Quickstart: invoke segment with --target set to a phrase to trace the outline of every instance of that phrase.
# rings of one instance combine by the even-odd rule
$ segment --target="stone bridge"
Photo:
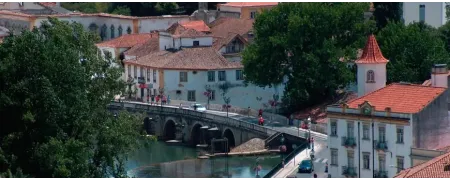
[[[200,112],[189,109],[182,109],[178,107],[170,106],[156,106],[143,103],[131,102],[113,102],[109,105],[109,109],[114,112],[125,109],[131,112],[138,112],[143,113],[147,116],[143,119],[144,125],[148,133],[156,135],[159,139],[166,140],[179,140],[193,146],[196,146],[200,144],[211,144],[212,139],[228,139],[228,147],[235,147],[253,138],[258,138],[265,139],[277,133],[275,130],[252,123],[233,118],[205,112]],[[224,146],[218,145],[218,149]]]

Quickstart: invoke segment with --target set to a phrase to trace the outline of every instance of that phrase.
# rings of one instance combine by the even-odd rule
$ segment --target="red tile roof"
[[[374,35],[371,35],[369,36],[362,55],[359,59],[355,61],[355,63],[364,64],[370,64],[383,63],[387,63],[388,61],[382,54]]]
[[[446,166],[450,166],[450,152],[445,154],[444,154],[426,162],[402,171],[393,178],[450,178],[450,170],[444,171],[446,170],[444,170]]]
[[[180,50],[172,52],[163,50],[163,51],[154,52],[142,57],[138,57],[137,59],[133,59],[124,61],[125,64],[135,64],[148,67],[165,69],[188,70],[204,70],[227,69],[240,69],[244,67],[239,63],[229,62],[218,52],[214,48],[210,47],[199,47],[197,48],[184,48]]]
[[[145,43],[134,46],[130,49],[124,52],[125,55],[130,56],[135,56],[139,57],[147,55],[153,52],[155,52],[159,51],[159,35],[157,34],[155,34],[155,36]]]
[[[349,108],[357,109],[359,105],[367,101],[373,106],[375,106],[376,111],[385,111],[385,108],[390,107],[392,112],[403,113],[417,113],[419,112],[436,98],[444,92],[446,88],[424,86],[420,85],[406,84],[393,83],[381,89],[372,92],[366,95],[356,99],[348,103]]]
[[[201,37],[206,37],[210,36],[202,32],[195,30],[196,29],[187,28],[178,23],[173,23],[166,31],[171,34],[172,34],[173,37],[178,38],[182,37],[182,38]]]
[[[209,32],[210,30],[210,28],[205,24],[203,20],[199,20],[197,21],[190,21],[179,23],[184,27],[190,29],[195,29],[196,31],[205,32]]]
[[[210,24],[211,30],[211,34],[215,37],[220,37],[225,38],[227,37],[229,33],[235,33],[240,35],[245,38],[247,33],[251,31],[252,31],[253,27],[254,20],[250,19],[245,19],[231,18],[223,17],[218,19],[217,19]]]
[[[228,45],[230,42],[236,38],[237,38],[243,42],[245,44],[249,43],[243,37],[238,34],[234,33],[229,33],[227,37],[221,38],[223,37],[215,37],[213,42],[213,46],[216,50],[220,50],[222,47]]]
[[[57,3],[55,2],[39,2],[40,5],[47,7],[53,7],[57,5]]]
[[[222,6],[239,7],[252,7],[269,6],[275,6],[279,3],[277,2],[227,2],[229,3],[222,4],[218,4],[218,6]]]
[[[121,48],[130,48],[134,46],[139,44],[143,44],[153,38],[155,38],[158,36],[154,33],[144,33],[142,34],[126,34],[114,39],[99,43],[97,46],[102,47]]]

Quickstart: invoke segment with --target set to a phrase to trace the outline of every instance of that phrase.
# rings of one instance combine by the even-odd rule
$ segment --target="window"
[[[386,167],[385,169],[385,159],[384,155],[379,154],[379,171],[385,171]]]
[[[158,82],[156,80],[156,73],[157,73],[155,69],[153,71],[153,83],[154,83]]]
[[[137,66],[134,66],[134,78],[137,78]]]
[[[110,31],[111,35],[111,39],[113,39],[115,36],[115,29],[114,25],[112,25],[110,26],[111,32]]]
[[[367,140],[371,139],[369,137],[369,125],[367,124],[363,124],[363,139]]]
[[[126,65],[128,66],[128,76],[131,77],[131,66],[130,65]]]
[[[151,69],[147,69],[147,82],[150,82],[151,73]]]
[[[424,22],[425,20],[425,4],[424,6],[423,4],[419,6],[419,22]]]
[[[219,71],[218,73],[218,77],[219,81],[226,81],[226,75],[225,71]]]
[[[196,101],[195,94],[195,90],[191,90],[193,91],[188,91],[188,101]]]
[[[403,128],[399,127],[397,127],[397,143],[403,143],[403,134],[404,136]]]
[[[243,75],[242,70],[236,70],[236,80],[243,80],[244,79]]]
[[[140,67],[140,77],[144,77],[145,79],[144,73],[145,75],[144,71],[144,68],[142,67]]]
[[[250,18],[253,19],[256,17],[256,12],[254,11],[252,12],[250,12]]]
[[[402,170],[404,169],[404,158],[401,156],[397,156],[397,173],[398,173]]]
[[[210,100],[214,101],[215,99],[215,90],[210,90],[210,94],[211,93],[209,97],[209,101]]]
[[[347,136],[350,137],[354,137],[354,126],[353,122],[354,123],[353,121],[349,121],[348,123],[347,121]]]
[[[188,81],[187,72],[180,72],[180,82],[187,82]]]
[[[132,31],[130,27],[127,28],[127,33],[130,34],[131,34]]]
[[[118,35],[119,37],[122,36],[123,30],[122,26],[120,24],[118,30]]]
[[[249,32],[248,34],[248,38],[253,38],[254,36],[253,32]]]
[[[367,83],[374,83],[375,82],[374,77],[374,71],[373,70],[369,70],[367,73]]]
[[[215,71],[208,71],[208,82],[215,82]]]
[[[329,135],[333,136],[337,136],[337,122],[336,121],[332,121],[331,124],[331,134]]]
[[[348,163],[348,167],[354,167],[354,152],[352,151],[348,151],[347,153],[348,159],[347,157]]]
[[[193,46],[195,47],[199,46],[199,41],[193,41]]]
[[[338,150],[336,149],[330,149],[331,151],[331,165],[338,165]]]
[[[379,127],[379,141],[381,142],[385,142],[385,127],[383,126],[384,127]]]
[[[363,153],[363,169],[370,169],[370,153],[364,152]]]

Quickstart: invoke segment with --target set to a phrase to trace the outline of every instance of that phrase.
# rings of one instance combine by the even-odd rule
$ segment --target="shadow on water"
[[[128,175],[132,177],[145,178],[221,178],[226,178],[230,177],[237,178],[251,178],[256,176],[256,172],[254,169],[257,163],[257,157],[262,168],[259,172],[259,176],[263,176],[269,172],[280,160],[280,155],[251,156],[245,157],[226,157],[207,159],[197,159],[197,151],[193,148],[177,146],[169,146],[162,142],[154,142],[149,147],[143,148],[138,151],[130,157],[127,163]]]

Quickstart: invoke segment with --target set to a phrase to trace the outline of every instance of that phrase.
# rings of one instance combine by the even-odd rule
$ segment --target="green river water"
[[[142,178],[206,178],[210,177],[221,178],[252,178],[256,177],[256,173],[255,168],[258,161],[262,168],[258,174],[262,177],[266,174],[276,165],[280,162],[280,155],[265,155],[241,157],[226,157],[206,159],[197,159],[198,151],[194,148],[179,146],[168,145],[164,142],[158,142],[153,142],[149,145],[138,150],[128,158],[127,165],[128,176]]]

